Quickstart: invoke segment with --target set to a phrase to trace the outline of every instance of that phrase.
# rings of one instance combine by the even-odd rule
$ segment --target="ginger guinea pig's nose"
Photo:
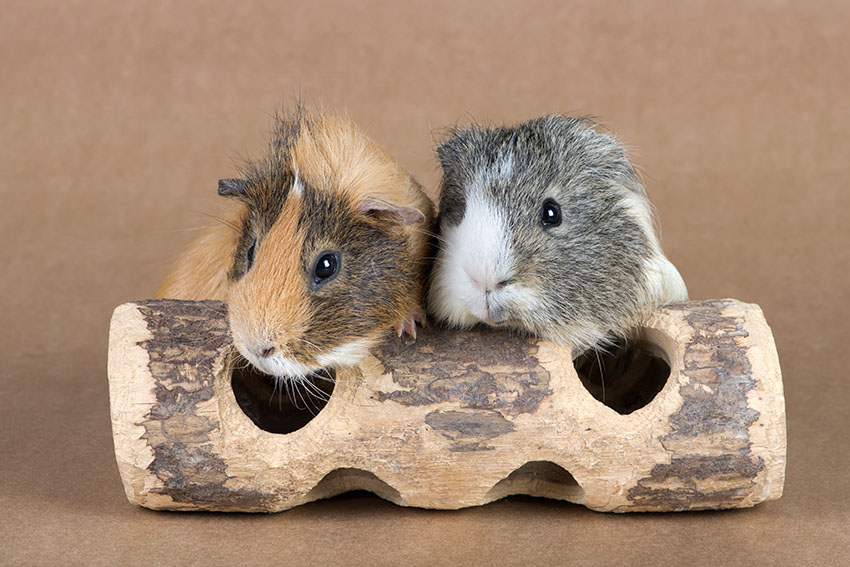
[[[266,358],[272,355],[275,351],[276,350],[274,346],[269,346],[265,348],[264,348],[259,352],[259,356]]]
[[[264,341],[250,342],[252,341],[245,341],[245,347],[249,353],[258,359],[266,359],[275,354],[277,350],[275,346],[268,342]]]

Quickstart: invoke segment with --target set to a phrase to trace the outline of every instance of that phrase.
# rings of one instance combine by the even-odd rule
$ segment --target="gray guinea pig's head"
[[[439,215],[440,246],[429,290],[429,308],[439,319],[460,327],[480,322],[525,330],[537,335],[580,348],[595,347],[611,334],[623,335],[643,307],[688,298],[680,275],[662,253],[653,229],[649,203],[639,180],[620,145],[613,138],[596,132],[588,120],[555,115],[534,119],[514,127],[456,128],[437,151],[443,170]]]

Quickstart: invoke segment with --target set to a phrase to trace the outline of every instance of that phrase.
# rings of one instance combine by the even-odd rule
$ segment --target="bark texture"
[[[483,504],[510,494],[524,494],[569,500],[599,511],[668,511],[746,507],[781,496],[784,479],[786,439],[782,382],[773,338],[759,307],[727,299],[665,306],[654,312],[631,345],[604,374],[607,383],[590,384],[600,376],[574,369],[570,349],[485,328],[462,332],[424,329],[416,342],[389,337],[358,367],[337,370],[334,387],[319,384],[330,400],[288,398],[263,377],[235,369],[224,304],[210,301],[148,300],[118,306],[112,318],[108,369],[116,457],[129,501],[154,509],[274,512],[350,490],[367,489],[397,504],[433,508],[458,508]],[[649,369],[657,375],[641,381],[635,373]],[[298,424],[290,433],[271,433],[279,430],[287,423]]]

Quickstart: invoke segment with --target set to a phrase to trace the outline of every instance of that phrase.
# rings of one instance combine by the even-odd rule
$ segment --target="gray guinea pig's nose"
[[[489,291],[487,294],[487,309],[488,319],[485,321],[490,324],[499,324],[505,322],[506,319],[503,307],[497,302],[492,300]]]
[[[501,309],[489,309],[489,319],[487,322],[490,324],[497,324],[505,323],[506,319]]]

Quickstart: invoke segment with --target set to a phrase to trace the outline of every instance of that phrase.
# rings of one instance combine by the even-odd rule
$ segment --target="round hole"
[[[385,500],[396,503],[401,503],[401,497],[398,491],[369,471],[353,468],[340,468],[332,471],[323,477],[310,491],[307,495],[307,500],[315,500],[333,497],[343,494],[355,492],[364,492],[373,494]]]
[[[670,365],[662,356],[662,350],[654,345],[644,341],[628,341],[624,339],[618,339],[605,350],[591,350],[583,352],[574,359],[574,364],[579,377],[585,387],[594,398],[621,414],[628,414],[649,404],[665,385],[670,374]]]
[[[243,368],[235,368],[232,373],[231,384],[237,403],[242,410],[259,428],[272,433],[283,434],[294,432],[308,424],[326,405],[333,391],[335,383],[335,374],[331,371],[325,371],[309,376],[306,381],[298,381],[274,377],[260,372],[249,365]]]
[[[492,501],[512,495],[524,495],[579,502],[584,498],[585,492],[572,475],[561,466],[549,461],[531,461],[516,469],[490,489],[487,494],[487,502]]]

